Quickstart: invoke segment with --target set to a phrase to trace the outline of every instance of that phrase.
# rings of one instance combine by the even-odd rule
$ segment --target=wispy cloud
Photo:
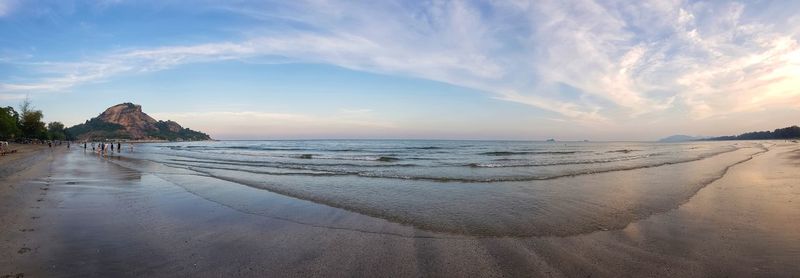
[[[502,1],[478,4],[459,1],[435,1],[416,3],[402,1],[356,2],[299,1],[288,3],[254,4],[250,7],[215,5],[215,9],[266,22],[289,22],[303,27],[283,27],[279,30],[255,24],[242,40],[190,45],[169,46],[113,52],[78,62],[58,62],[46,68],[52,75],[29,83],[2,83],[1,93],[18,93],[24,91],[58,91],[89,82],[97,82],[121,75],[162,70],[185,64],[247,59],[269,56],[296,62],[325,63],[362,71],[417,77],[485,91],[498,99],[522,103],[551,111],[575,121],[605,122],[615,119],[630,119],[674,109],[683,109],[697,119],[800,103],[800,49],[797,30],[790,19],[769,21],[766,17],[746,16],[748,5],[731,2],[716,3],[673,1],[609,1],[576,0],[572,1]]]
[[[4,101],[21,100],[25,99],[27,96],[23,94],[0,94],[0,100]]]
[[[0,0],[0,17],[3,17],[8,15],[11,13],[18,3],[17,4],[17,0]]]

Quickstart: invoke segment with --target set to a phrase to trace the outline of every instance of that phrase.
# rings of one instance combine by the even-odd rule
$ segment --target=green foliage
[[[762,131],[745,133],[737,136],[724,136],[720,137],[710,138],[707,140],[759,140],[782,139],[796,139],[800,138],[800,127],[796,126],[792,126],[784,128],[777,129],[771,132],[769,131]]]
[[[130,135],[126,133],[123,126],[116,124],[106,122],[96,118],[92,118],[94,119],[88,120],[84,123],[66,129],[65,132],[72,138],[79,138],[89,140],[100,140],[109,138],[122,139],[130,139]]]
[[[63,124],[59,122],[52,122],[47,125],[48,135],[49,139],[54,140],[63,140],[67,139],[67,138]]]
[[[176,125],[178,124],[170,121],[158,121],[155,125],[158,130],[148,132],[148,136],[164,140],[175,141],[182,140],[189,141],[208,140],[211,138],[207,134],[186,128],[180,128],[177,132],[170,129],[170,125]]]
[[[785,128],[773,130],[773,136],[778,138],[781,139],[785,139],[800,138],[800,127],[796,126],[793,126]]]
[[[7,140],[16,138],[20,136],[21,132],[19,128],[19,114],[11,107],[7,107],[3,108],[0,108],[0,140]]]
[[[29,111],[22,113],[20,121],[20,127],[23,137],[30,138],[45,140],[47,139],[47,131],[44,122],[42,122],[43,114],[40,110],[33,111]]]
[[[48,139],[47,129],[45,127],[45,123],[42,121],[43,115],[42,111],[34,109],[30,100],[26,98],[20,105],[19,127],[22,137],[33,139],[39,139],[44,140]]]

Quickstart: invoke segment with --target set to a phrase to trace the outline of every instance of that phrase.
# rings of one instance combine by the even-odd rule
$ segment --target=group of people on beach
[[[100,155],[106,156],[115,152],[122,153],[122,142],[93,142],[83,141],[82,146],[85,151],[90,147],[92,151]],[[65,140],[27,140],[21,142],[24,144],[45,144],[50,148],[66,145],[67,148],[70,148],[73,142]],[[0,155],[16,152],[16,150],[12,149],[7,141],[0,141]],[[133,143],[128,143],[129,152],[133,152],[134,148]]]
[[[91,147],[92,151],[100,155],[106,156],[115,152],[120,153],[122,152],[122,144],[119,142],[100,142],[94,143],[96,142],[91,142]],[[83,147],[85,150],[88,149],[89,142],[84,142]],[[129,142],[129,151],[133,153],[133,144]]]
[[[51,148],[54,146],[61,146],[61,145],[66,143],[67,148],[70,148],[70,145],[71,141],[53,140],[48,140],[46,141],[45,141],[49,148]]]

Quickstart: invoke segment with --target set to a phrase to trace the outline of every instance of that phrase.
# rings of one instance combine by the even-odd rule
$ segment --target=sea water
[[[422,140],[282,140],[278,141],[215,141],[142,144],[132,153],[122,153],[124,157],[191,172],[250,188],[255,188],[416,227],[427,231],[477,236],[558,236],[584,233],[596,230],[621,228],[633,221],[676,208],[704,186],[723,176],[729,168],[765,150],[765,144],[757,142],[700,142],[678,143],[625,142],[456,141]],[[245,209],[267,214],[250,204]],[[239,205],[234,201],[225,200],[232,207]]]

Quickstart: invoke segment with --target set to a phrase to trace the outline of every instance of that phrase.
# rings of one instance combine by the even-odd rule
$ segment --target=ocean
[[[248,212],[275,216],[282,213],[270,210],[266,200],[253,196],[262,191],[375,217],[436,233],[492,237],[517,236],[565,236],[623,227],[631,222],[673,209],[685,202],[706,185],[723,176],[729,168],[765,151],[764,143],[739,141],[671,143],[632,142],[453,141],[431,140],[283,140],[279,141],[213,141],[140,144],[132,154],[125,148],[116,163],[158,174],[205,198]],[[212,183],[193,181],[193,176],[217,180],[226,185],[224,190]],[[303,217],[296,213],[287,213],[285,217]],[[308,221],[326,221],[316,218]]]

